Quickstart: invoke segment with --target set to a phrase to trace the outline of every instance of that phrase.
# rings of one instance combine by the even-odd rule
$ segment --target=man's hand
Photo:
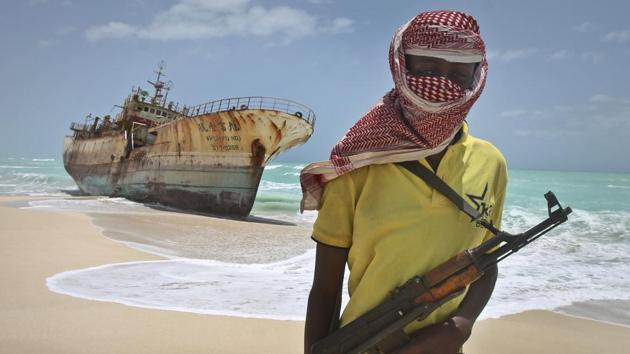
[[[475,321],[485,306],[491,295],[497,278],[498,270],[495,264],[486,270],[485,274],[478,280],[471,285],[465,297],[451,318],[446,321],[425,327],[411,334],[412,341],[407,345],[400,349],[394,354],[454,354],[458,353],[459,349],[470,336]]]
[[[461,316],[456,316],[446,321],[428,326],[416,332],[411,335],[411,342],[402,348],[395,352],[395,354],[457,354],[464,343],[470,336],[472,329],[473,322]]]

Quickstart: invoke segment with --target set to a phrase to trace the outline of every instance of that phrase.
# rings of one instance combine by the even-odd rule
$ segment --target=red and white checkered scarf
[[[468,112],[481,93],[486,80],[487,66],[484,43],[480,35],[476,20],[467,14],[451,11],[434,11],[421,13],[396,31],[390,47],[389,60],[395,86],[364,116],[359,120],[333,148],[329,160],[310,164],[302,170],[300,177],[303,194],[300,211],[318,209],[324,184],[337,177],[366,165],[424,159],[445,149],[459,130]],[[469,63],[480,63],[475,71],[472,89],[465,90],[459,85],[444,77],[413,76],[407,73],[405,63],[405,54],[436,57],[452,62]]]

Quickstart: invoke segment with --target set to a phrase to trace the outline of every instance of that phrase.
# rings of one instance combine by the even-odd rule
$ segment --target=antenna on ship
[[[159,79],[164,76],[163,71],[166,65],[165,61],[161,60],[158,64],[158,67],[156,71],[154,71],[157,75],[156,82],[146,81],[154,87],[155,91],[154,95],[151,100],[152,104],[160,103],[160,99],[162,98],[162,89],[165,88],[165,83]]]
[[[167,100],[168,94],[173,85],[173,81],[169,80],[164,84],[163,90],[164,89],[165,92],[162,105],[164,106],[166,104]]]

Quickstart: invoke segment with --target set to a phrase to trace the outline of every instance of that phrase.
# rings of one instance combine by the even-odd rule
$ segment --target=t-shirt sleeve
[[[331,246],[344,248],[348,248],[352,245],[353,224],[355,204],[355,195],[354,184],[351,176],[347,174],[330,181],[325,185],[318,215],[313,227],[313,234],[312,238],[316,241]]]

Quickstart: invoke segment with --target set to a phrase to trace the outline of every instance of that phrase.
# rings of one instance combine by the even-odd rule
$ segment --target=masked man
[[[320,209],[313,231],[313,238],[317,243],[315,273],[307,311],[305,335],[305,353],[309,353],[312,344],[329,334],[330,326],[337,318],[335,311],[346,263],[350,271],[348,286],[350,298],[338,325],[344,326],[384,301],[394,289],[416,275],[422,275],[462,251],[476,246],[493,235],[482,227],[475,224],[445,197],[422,180],[394,162],[418,161],[433,171],[489,221],[498,226],[501,219],[507,179],[505,159],[493,145],[470,135],[465,117],[483,90],[488,69],[484,45],[476,20],[467,14],[450,11],[422,12],[396,31],[390,47],[389,60],[395,87],[375,106],[353,126],[333,149],[329,161],[311,164],[302,171],[301,178],[303,192],[302,209]],[[461,295],[444,304],[423,320],[410,323],[405,329],[411,340],[400,353],[458,353],[470,335],[473,324],[490,297],[497,276],[496,265]]]

